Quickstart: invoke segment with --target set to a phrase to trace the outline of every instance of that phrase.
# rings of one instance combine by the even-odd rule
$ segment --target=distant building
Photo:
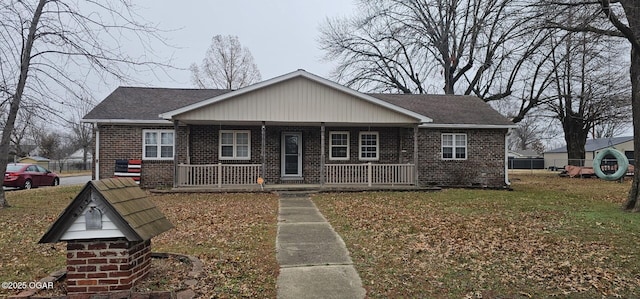
[[[508,153],[508,157],[511,158],[541,158],[542,156],[543,155],[534,150],[510,150]]]
[[[80,163],[85,162],[83,159],[84,153],[84,149],[79,149],[73,153],[66,158],[67,163]],[[92,155],[91,151],[87,151],[87,158],[86,162],[88,162],[88,163],[92,161]]]
[[[18,160],[17,162],[21,163],[25,163],[36,164],[48,169],[50,168],[49,162],[51,161],[47,158],[38,156],[33,156],[31,157],[25,157]]]
[[[623,153],[628,159],[632,160],[634,155],[633,136],[624,136],[620,137],[591,139],[587,139],[585,146],[585,166],[591,167],[593,165],[593,161],[595,157],[601,150],[612,147]],[[545,168],[554,167],[563,167],[569,163],[566,145],[543,153],[545,162]]]

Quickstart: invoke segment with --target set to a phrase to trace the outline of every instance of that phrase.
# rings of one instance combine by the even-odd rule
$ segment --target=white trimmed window
[[[152,160],[170,160],[174,158],[174,130],[143,130],[143,159]]]
[[[463,160],[467,159],[467,134],[442,134],[442,159],[447,160]]]
[[[379,138],[378,132],[372,132],[368,131],[366,132],[360,132],[359,137],[359,160],[379,160]]]
[[[349,143],[350,139],[349,136],[349,132],[345,131],[334,131],[329,134],[330,141],[329,148],[329,156],[330,160],[349,160]]]
[[[250,160],[251,155],[250,154],[250,130],[221,130],[219,138],[219,158],[222,160]]]

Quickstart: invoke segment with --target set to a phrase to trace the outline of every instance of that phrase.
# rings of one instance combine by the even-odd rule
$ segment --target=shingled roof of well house
[[[172,228],[173,226],[152,201],[147,198],[146,192],[141,189],[133,180],[125,178],[112,178],[92,182],[97,191],[107,200],[118,213],[141,238],[142,240],[146,240]]]
[[[159,114],[193,104],[232,91],[225,89],[184,89],[162,88],[130,87],[119,87],[108,96],[84,117],[84,119],[95,120],[119,119],[132,120],[162,120],[158,116]]]
[[[106,202],[107,206],[104,212],[116,225],[129,241],[137,241],[148,240],[174,227],[155,204],[148,198],[146,193],[131,178],[109,178],[100,180],[88,182],[76,197],[62,213],[41,239],[40,243],[58,242],[63,235],[76,220],[90,199],[93,191],[99,193],[99,202]]]
[[[514,124],[479,98],[474,96],[446,95],[403,94],[368,94],[371,96],[390,103],[426,116],[432,119],[434,124],[458,124],[481,125],[512,125]]]

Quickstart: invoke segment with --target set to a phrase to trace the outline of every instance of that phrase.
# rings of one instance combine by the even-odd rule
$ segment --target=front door
[[[298,132],[288,133],[283,133],[282,138],[282,155],[281,159],[282,161],[281,172],[283,177],[302,177],[302,133]]]

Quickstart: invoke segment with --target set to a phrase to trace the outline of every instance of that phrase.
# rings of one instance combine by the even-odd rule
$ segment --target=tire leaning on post
[[[617,150],[613,148],[607,148],[597,154],[593,162],[593,166],[595,174],[600,178],[604,180],[613,181],[618,180],[626,174],[629,164],[627,157]],[[610,154],[613,155],[617,161],[618,167],[617,171],[612,174],[605,174],[601,169],[601,163],[603,158]]]

